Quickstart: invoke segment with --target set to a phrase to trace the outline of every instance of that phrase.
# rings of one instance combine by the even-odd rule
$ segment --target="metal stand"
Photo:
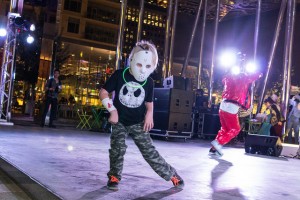
[[[0,87],[0,124],[3,125],[14,125],[12,124],[14,123],[10,122],[11,118],[11,107],[13,92],[14,77],[15,69],[15,57],[16,45],[17,33],[13,21],[15,17],[19,17],[21,16],[17,13],[9,13],[8,16],[7,26],[7,30],[8,34],[5,42],[4,51],[3,61],[1,70]]]
[[[155,129],[151,129],[150,132],[150,134],[154,136],[159,136],[167,138],[165,139],[172,138],[183,138],[186,142],[186,139],[190,139],[192,136],[192,131],[190,132],[171,131],[165,130]]]

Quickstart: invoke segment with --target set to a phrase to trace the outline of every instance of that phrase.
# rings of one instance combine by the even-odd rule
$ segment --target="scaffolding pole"
[[[178,7],[178,0],[175,0],[174,11],[173,20],[172,22],[171,35],[170,50],[169,59],[167,71],[167,77],[170,77],[171,75],[171,66],[173,66],[173,57],[174,45],[175,35],[177,19]]]
[[[214,82],[213,78],[214,74],[215,58],[215,52],[217,39],[219,20],[220,4],[220,0],[217,0],[216,11],[215,21],[214,28],[214,33],[212,49],[212,57],[211,64],[210,75],[209,92],[209,103],[211,106],[212,102],[213,84]]]
[[[282,91],[282,95],[281,99],[284,106],[282,113],[283,113],[283,116],[286,120],[287,114],[287,109],[289,100],[291,81],[291,76],[292,56],[294,28],[295,17],[296,9],[296,0],[289,0],[288,3],[287,11],[286,26],[285,36],[284,55],[284,74]],[[285,131],[286,123],[285,122],[283,129],[283,134]]]
[[[272,43],[271,51],[269,57],[269,58],[266,75],[263,77],[265,77],[262,91],[260,95],[260,98],[258,106],[257,113],[259,113],[262,107],[264,97],[265,93],[266,85],[268,80],[271,67],[273,63],[275,53],[276,47],[277,49],[278,41],[279,37],[283,19],[286,8],[287,1],[286,0],[282,0],[280,9],[278,17],[275,31]]]
[[[185,77],[186,75],[186,69],[188,65],[191,51],[193,44],[194,38],[197,28],[198,23],[200,16],[202,4],[203,0],[200,0],[200,1],[197,12],[196,18],[194,23],[192,32],[191,37],[189,44],[188,49],[183,66],[181,72],[181,77]]]
[[[257,3],[256,18],[255,22],[255,26],[254,43],[254,52],[253,59],[255,64],[256,64],[257,50],[259,31],[260,20],[261,12],[261,0],[258,0]],[[254,95],[254,91],[255,83],[254,81],[251,85],[251,91],[250,104],[251,106],[253,105]],[[250,115],[250,118],[252,118],[252,112]]]
[[[168,63],[169,59],[169,50],[170,36],[170,32],[171,20],[172,12],[173,0],[169,0],[171,1],[168,1],[168,10],[166,23],[165,36],[164,53],[164,57],[162,71],[162,82],[166,77],[167,73],[167,69],[171,68],[168,66],[172,63]]]
[[[117,46],[116,55],[116,59],[115,70],[119,69],[121,68],[122,54],[123,38],[125,25],[125,21],[127,5],[127,0],[122,0],[121,3],[121,8],[120,21],[119,30]]]
[[[200,44],[199,59],[197,75],[197,89],[200,89],[201,87],[201,75],[203,63],[203,51],[205,35],[206,22],[207,8],[207,0],[205,0],[204,4],[203,13],[202,29],[201,32],[201,40]]]
[[[138,43],[141,39],[142,26],[143,22],[144,8],[144,0],[140,0],[140,8],[139,15],[138,24],[137,37],[137,41]]]
[[[7,25],[7,36],[5,42],[4,48],[3,61],[1,69],[0,88],[0,124],[5,125],[14,125],[11,121],[11,109],[13,92],[15,67],[15,60],[16,44],[17,36],[16,29],[14,25],[14,18],[19,17],[20,17],[20,14],[16,13],[9,12],[8,14]],[[12,11],[17,9],[14,9],[14,5],[11,5],[10,10]],[[13,1],[10,3],[13,4]]]

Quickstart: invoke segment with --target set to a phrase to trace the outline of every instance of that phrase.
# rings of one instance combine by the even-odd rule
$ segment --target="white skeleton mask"
[[[156,67],[153,63],[153,54],[151,51],[145,50],[146,51],[141,51],[134,54],[130,62],[130,69],[132,74],[137,81],[141,82],[146,80],[155,69]]]
[[[136,108],[140,106],[144,102],[145,96],[145,91],[143,87],[140,87],[140,84],[131,81],[123,85],[120,91],[119,96],[119,101],[125,106],[131,108]]]

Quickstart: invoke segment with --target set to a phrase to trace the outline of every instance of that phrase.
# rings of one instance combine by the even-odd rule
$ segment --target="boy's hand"
[[[111,124],[117,124],[118,120],[118,114],[117,110],[114,110],[110,112],[110,116],[108,120]]]
[[[145,116],[144,126],[143,129],[145,132],[149,132],[153,127],[154,125],[153,118],[153,114],[151,113],[147,113]]]

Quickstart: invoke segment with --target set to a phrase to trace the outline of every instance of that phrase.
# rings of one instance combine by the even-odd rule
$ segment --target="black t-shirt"
[[[62,84],[60,80],[59,81],[58,83],[56,82],[54,78],[51,78],[47,81],[46,86],[47,88],[48,86],[48,89],[46,93],[46,96],[50,98],[58,98],[59,90],[59,86],[62,86]],[[54,88],[54,91],[50,91],[49,88]]]
[[[135,79],[133,75],[130,74],[129,69],[125,69],[121,69],[114,72],[110,78],[108,79],[103,88],[110,93],[115,91],[115,96],[113,102],[118,112],[119,117],[119,121],[126,126],[128,126],[139,123],[143,121],[145,116],[146,110],[145,102],[153,102],[153,79],[149,77],[147,78],[146,82],[139,82]],[[124,79],[123,76],[124,70],[125,70]]]

